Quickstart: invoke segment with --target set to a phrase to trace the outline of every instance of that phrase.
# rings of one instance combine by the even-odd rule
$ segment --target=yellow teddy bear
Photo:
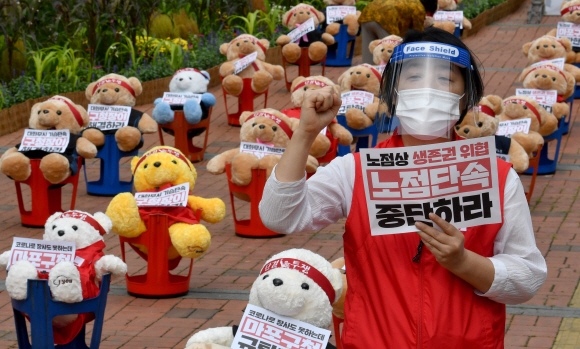
[[[204,254],[210,246],[211,238],[210,234],[206,227],[198,222],[195,214],[197,210],[201,209],[201,219],[210,223],[217,223],[225,217],[225,203],[219,198],[206,199],[188,194],[187,207],[177,206],[138,207],[137,202],[132,193],[122,193],[115,196],[108,206],[106,213],[113,223],[112,232],[127,238],[137,237],[147,230],[147,223],[150,214],[157,213],[168,214],[169,232],[172,244],[169,253],[169,259],[173,260],[180,257],[191,258],[197,258]],[[131,163],[131,169],[134,174],[134,184],[136,192],[157,192],[181,184],[188,183],[191,191],[197,179],[197,173],[191,162],[178,150],[172,147],[164,146],[157,146],[149,150],[141,157],[134,157]],[[146,248],[136,245],[139,255],[147,254]]]

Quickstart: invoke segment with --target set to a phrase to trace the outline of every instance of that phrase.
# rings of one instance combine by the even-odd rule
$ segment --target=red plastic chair
[[[125,252],[125,243],[129,244],[140,256],[147,260],[147,270],[145,274],[136,275],[130,276],[126,273],[126,278],[127,290],[129,294],[136,297],[153,298],[166,298],[182,296],[189,292],[189,288],[193,259],[191,259],[187,276],[170,274],[170,271],[176,268],[181,258],[180,256],[173,260],[168,260],[168,251],[172,244],[169,236],[167,215],[161,214],[151,214],[149,220],[148,229],[138,237],[132,238],[120,237],[120,243],[123,262],[126,261]],[[131,244],[137,244],[144,245],[148,251],[148,255],[145,255]],[[198,221],[201,216],[201,210],[197,210],[196,214]]]
[[[532,176],[529,189],[525,194],[528,205],[529,204],[533,193],[536,181],[539,166],[541,150],[542,150],[542,145],[539,145],[539,146],[534,155],[529,161],[529,168],[533,168],[532,175]]]
[[[335,158],[337,154],[338,142],[338,138],[331,138],[331,145],[329,149],[325,155],[317,159],[319,163],[320,164],[328,163],[331,161]]]
[[[288,81],[287,69],[287,65],[298,65],[298,76],[308,77],[311,76],[310,71],[310,66],[312,65],[321,63],[322,67],[322,71],[321,75],[324,76],[325,72],[326,64],[326,55],[322,60],[318,61],[313,61],[309,59],[307,46],[306,47],[301,48],[301,55],[298,61],[294,63],[288,63],[285,58],[282,54],[282,65],[284,69],[285,81],[286,86],[288,91],[291,91],[291,87],[292,81]]]
[[[45,179],[40,169],[40,159],[30,159],[31,171],[31,176],[25,181],[14,181],[16,188],[18,203],[22,225],[32,227],[43,227],[50,216],[55,213],[65,211],[62,208],[62,187],[67,184],[72,184],[73,188],[70,209],[73,210],[75,206],[79,175],[81,171],[82,163],[82,158],[78,156],[78,168],[77,173],[58,184],[52,184]],[[24,206],[21,184],[25,184],[29,186],[31,191],[31,211],[27,211]]]
[[[161,145],[165,145],[163,134],[163,129],[169,129],[173,131],[174,137],[174,147],[180,150],[190,161],[195,162],[203,161],[205,151],[207,146],[212,108],[210,106],[208,113],[208,117],[195,124],[189,124],[185,118],[182,110],[178,110],[174,112],[174,119],[172,122],[158,126],[158,132]],[[191,139],[189,139],[188,134],[189,131],[195,129],[205,129],[205,133],[203,147],[201,148],[194,146]]]
[[[263,94],[265,95],[264,104],[263,108],[267,108],[268,90],[264,91],[266,92],[258,93],[254,92],[251,87],[252,79],[248,78],[243,78],[243,89],[241,94],[237,97],[238,101],[238,107],[237,112],[230,113],[228,109],[227,97],[227,93],[223,87],[222,83],[222,88],[227,117],[229,125],[234,126],[240,126],[239,118],[241,114],[246,111],[254,111],[254,99]],[[220,79],[223,81],[223,78]]]
[[[333,326],[336,344],[337,349],[342,349],[341,329],[340,326],[344,321],[344,319],[341,319],[337,317],[333,314]]]
[[[228,182],[236,235],[244,237],[263,238],[284,236],[282,234],[276,233],[265,226],[261,220],[258,207],[262,197],[265,184],[267,179],[265,170],[261,169],[252,169],[252,180],[248,186],[238,186],[231,181],[231,163],[226,164],[226,171]],[[234,193],[246,194],[250,199],[250,219],[244,220],[238,220],[234,203]]]

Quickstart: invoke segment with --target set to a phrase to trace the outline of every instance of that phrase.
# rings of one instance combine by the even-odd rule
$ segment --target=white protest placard
[[[328,25],[335,22],[342,21],[347,15],[352,14],[356,14],[356,6],[327,6],[326,9],[326,21]]]
[[[184,207],[187,206],[189,191],[189,183],[185,181],[185,183],[170,187],[166,189],[156,192],[136,192],[134,196],[138,207],[161,207],[180,206]]]
[[[234,74],[237,74],[241,72],[253,63],[257,58],[257,53],[256,51],[242,58],[235,62],[234,63]]]
[[[75,260],[76,244],[70,241],[52,241],[14,237],[12,246],[9,257],[9,261],[7,265],[7,271],[15,263],[21,260],[26,260],[33,264],[38,271],[43,271],[47,272],[59,262],[64,261],[68,261],[72,262]]]
[[[541,61],[531,64],[531,67],[536,67],[548,64],[552,64],[557,66],[560,70],[564,70],[565,58],[558,58],[556,59]]]
[[[569,22],[558,22],[557,30],[556,34],[557,38],[568,38],[572,42],[572,46],[576,47],[580,47],[580,24],[577,24]]]
[[[495,136],[453,142],[402,148],[378,148],[360,149],[360,158],[362,166],[364,186],[372,235],[398,234],[417,231],[415,221],[421,221],[432,226],[428,216],[432,211],[459,229],[479,225],[501,222],[495,142]]]
[[[528,135],[531,124],[531,119],[520,119],[518,120],[511,120],[499,122],[497,132],[496,130],[496,135],[509,137],[515,133],[520,132]]]
[[[201,94],[187,93],[164,92],[163,96],[162,101],[171,105],[183,105],[189,100],[194,100],[199,104],[201,101]]]
[[[434,13],[433,18],[436,21],[451,21],[455,23],[460,29],[463,29],[463,11],[438,11]]]
[[[315,30],[314,21],[312,17],[305,22],[298,26],[298,27],[287,34],[290,38],[292,42],[296,42],[306,34]]]
[[[319,328],[304,322],[288,317],[279,315],[248,303],[245,310],[231,347],[233,349],[264,348],[272,348],[281,349],[285,348],[306,349],[325,349],[331,334],[329,330]]]
[[[372,93],[364,91],[350,91],[341,94],[342,103],[340,108],[338,114],[341,115],[345,114],[348,109],[355,108],[364,111],[365,106],[372,103],[374,100],[374,96]]]
[[[557,102],[558,94],[557,90],[550,90],[528,89],[516,89],[516,96],[524,96],[532,98],[548,111],[550,113],[552,113],[552,106]]]
[[[245,153],[249,153],[253,154],[260,159],[267,155],[281,155],[285,152],[285,148],[275,147],[273,145],[261,143],[241,142],[240,147],[240,152]]]
[[[128,125],[130,115],[132,108],[127,106],[113,106],[89,104],[87,110],[90,120],[89,127],[94,127],[103,131],[119,129]]]
[[[43,130],[25,129],[18,151],[24,152],[27,151],[39,150],[54,153],[63,153],[65,152],[70,140],[70,132],[68,129],[60,130]]]

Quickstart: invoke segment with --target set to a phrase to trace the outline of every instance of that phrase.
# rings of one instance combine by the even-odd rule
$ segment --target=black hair
[[[473,69],[460,68],[465,84],[465,94],[467,102],[462,107],[459,124],[471,107],[475,106],[479,102],[483,96],[484,87],[482,78],[479,72],[476,57],[460,39],[445,31],[434,27],[429,27],[422,32],[411,30],[408,31],[402,44],[421,41],[436,42],[452,45],[466,50],[470,55],[470,63]],[[389,88],[397,77],[395,65],[388,62],[384,70],[382,77],[379,97],[382,103],[386,104],[388,115],[396,115],[395,111],[396,105],[394,102],[396,93],[393,88]]]
[[[432,15],[437,11],[438,7],[438,1],[436,0],[420,0],[424,8],[426,13]]]

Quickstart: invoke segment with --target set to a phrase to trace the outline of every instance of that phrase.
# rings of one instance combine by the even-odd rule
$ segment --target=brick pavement
[[[337,222],[318,232],[270,239],[246,239],[235,236],[225,175],[214,176],[206,172],[205,164],[212,155],[237,146],[239,138],[239,129],[227,125],[221,89],[217,87],[209,91],[215,94],[219,104],[213,110],[206,160],[195,165],[199,175],[194,194],[206,197],[219,197],[227,203],[227,216],[223,222],[209,226],[212,236],[212,246],[207,254],[194,262],[189,295],[181,298],[156,300],[138,299],[127,295],[124,289],[124,279],[114,280],[108,302],[101,348],[182,348],[191,334],[200,329],[236,324],[246,303],[248,290],[264,261],[275,252],[294,247],[304,247],[314,251],[331,260],[342,255],[341,233],[344,227],[344,221]],[[539,177],[530,206],[538,245],[548,262],[549,272],[547,281],[535,297],[523,306],[509,307],[506,328],[506,348],[580,348],[580,292],[575,292],[579,279],[580,238],[575,235],[580,223],[578,193],[580,181],[580,139],[573,137],[579,130],[572,130],[563,140],[559,170],[553,175]],[[520,51],[523,44],[549,31],[558,22],[558,17],[545,17],[540,25],[524,25],[530,0],[517,11],[508,17],[485,28],[465,41],[480,59],[484,68],[485,94],[496,94],[505,97],[515,93],[515,88],[522,86],[516,80],[527,60]],[[0,175],[0,186],[6,186],[7,194],[0,204],[0,252],[9,249],[14,236],[41,238],[42,230],[21,227],[19,222],[17,203],[12,181]],[[0,348],[17,348],[14,325],[8,296],[0,283]],[[81,177],[76,209],[92,212],[104,211],[110,198],[88,196]],[[282,82],[275,82],[271,87],[268,105],[280,109],[290,106],[290,96]],[[146,265],[135,254],[129,253],[128,260],[130,273],[141,272]],[[8,147],[18,143],[23,131],[19,131],[0,138],[0,147]],[[117,236],[107,236],[107,253],[121,255]],[[87,161],[87,177],[92,178],[99,176],[96,161]],[[335,81],[346,68],[327,68],[327,76]],[[144,149],[160,144],[156,135],[146,135]],[[237,207],[242,215],[248,215],[248,205],[237,201]],[[130,177],[127,159],[122,162],[123,174]],[[183,274],[187,266],[183,261],[178,270]],[[235,99],[228,99],[228,107],[235,107]],[[529,182],[529,177],[523,176],[522,181],[526,187]],[[151,104],[139,108],[151,112]],[[576,102],[573,115],[577,114],[580,104]],[[65,188],[65,197],[70,197],[70,188]],[[170,136],[166,136],[166,144],[173,144]],[[0,280],[5,279],[5,272],[0,270]],[[313,74],[317,74],[319,67],[313,67]],[[71,199],[64,199],[64,205],[68,205]],[[360,63],[360,56],[356,56],[355,63]]]

